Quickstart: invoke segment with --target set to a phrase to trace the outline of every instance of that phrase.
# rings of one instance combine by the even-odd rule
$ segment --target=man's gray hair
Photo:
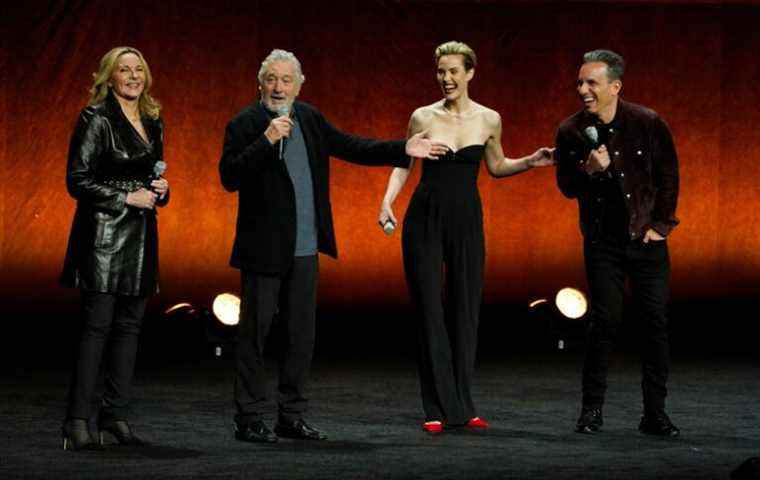
[[[609,80],[621,80],[623,76],[625,68],[625,62],[622,56],[610,50],[600,49],[596,50],[590,51],[583,55],[583,63],[598,62],[606,63],[607,68],[607,75]]]
[[[305,77],[302,72],[301,64],[294,54],[291,52],[280,49],[274,49],[264,60],[262,63],[257,77],[260,84],[264,82],[264,76],[266,75],[269,65],[277,61],[287,61],[291,62],[295,65],[297,72],[296,82],[300,85],[305,81]]]

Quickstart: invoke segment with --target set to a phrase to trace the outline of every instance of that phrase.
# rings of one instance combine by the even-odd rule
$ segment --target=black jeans
[[[301,418],[307,407],[304,391],[312,359],[315,339],[315,318],[318,271],[318,257],[314,256],[296,257],[290,270],[281,276],[247,271],[241,272],[242,294],[238,338],[234,394],[237,411],[235,421],[241,425],[261,419],[266,403],[266,378],[264,364],[264,347],[276,313],[284,331],[286,344],[279,360],[278,409],[280,417],[291,422]]]
[[[639,241],[623,242],[606,239],[593,241],[586,241],[584,247],[586,269],[591,299],[587,344],[583,372],[583,403],[584,407],[601,408],[607,387],[608,358],[612,347],[617,329],[622,319],[625,280],[628,276],[633,296],[640,313],[639,323],[642,330],[642,389],[645,412],[656,413],[664,410],[667,392],[666,385],[669,369],[669,348],[666,311],[669,292],[670,263],[666,241],[643,243]]]
[[[76,352],[76,361],[71,381],[68,401],[67,418],[87,419],[90,417],[95,387],[105,347],[108,346],[106,357],[104,393],[101,400],[103,413],[117,419],[126,419],[131,382],[133,375],[139,334],[148,298],[95,292],[82,291],[81,317],[82,329]]]

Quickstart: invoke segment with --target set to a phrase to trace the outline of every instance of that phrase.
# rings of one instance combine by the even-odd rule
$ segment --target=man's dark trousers
[[[583,371],[583,406],[591,408],[601,408],[607,387],[607,377],[609,358],[617,329],[621,321],[626,276],[629,280],[631,289],[639,310],[639,321],[641,330],[642,388],[645,412],[656,413],[664,411],[665,398],[667,394],[666,384],[669,370],[669,349],[666,312],[669,289],[670,264],[666,241],[651,241],[645,245],[641,240],[626,241],[602,237],[592,241],[587,239],[584,244],[585,264],[591,296],[591,307],[586,352]]]
[[[266,342],[275,314],[284,332],[285,344],[279,359],[278,407],[280,417],[289,422],[301,419],[307,405],[304,390],[311,363],[315,338],[315,317],[318,270],[318,256],[295,257],[291,268],[283,274],[264,274],[245,270],[241,272],[242,295],[240,317],[238,328],[237,367],[234,393],[237,410],[235,419],[238,424],[247,424],[261,419],[266,400],[266,380],[263,355]]]

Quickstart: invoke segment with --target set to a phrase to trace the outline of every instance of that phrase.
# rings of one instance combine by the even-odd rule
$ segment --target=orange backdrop
[[[624,98],[657,109],[670,124],[681,160],[682,190],[678,212],[682,225],[672,234],[673,290],[676,299],[754,297],[760,290],[760,128],[760,92],[757,53],[760,48],[760,9],[751,2],[583,2],[341,1],[275,5],[264,1],[158,2],[139,0],[132,2],[88,1],[34,1],[7,8],[1,63],[0,144],[4,181],[0,182],[1,294],[3,304],[45,311],[75,304],[76,294],[56,285],[75,203],[64,190],[65,158],[70,133],[101,55],[115,45],[131,45],[143,50],[155,77],[154,95],[162,102],[172,202],[159,216],[162,289],[158,301],[165,304],[186,300],[206,304],[215,292],[238,289],[238,274],[227,265],[234,229],[236,197],[221,188],[216,169],[226,122],[256,96],[255,75],[261,60],[273,48],[291,49],[301,59],[307,79],[300,98],[316,105],[335,125],[348,132],[382,138],[401,138],[412,109],[438,100],[431,50],[444,40],[459,39],[472,45],[480,59],[470,96],[503,114],[505,152],[514,157],[552,143],[558,122],[579,108],[573,85],[582,52],[601,46],[624,54],[630,66],[624,80]],[[521,302],[549,294],[562,285],[585,285],[576,204],[558,193],[551,168],[495,181],[483,169],[479,183],[484,203],[487,241],[486,302]],[[333,160],[332,196],[340,255],[339,262],[324,258],[321,264],[320,304],[329,305],[404,304],[407,300],[401,261],[400,236],[385,237],[375,221],[390,169],[368,169]],[[417,171],[396,204],[396,212],[402,216],[418,176]]]

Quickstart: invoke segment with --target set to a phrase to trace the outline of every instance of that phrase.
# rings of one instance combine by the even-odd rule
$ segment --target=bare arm
[[[408,168],[402,168],[398,167],[394,168],[390,175],[385,195],[381,204],[381,208],[378,219],[378,222],[382,228],[389,220],[395,225],[399,224],[393,212],[392,207],[393,203],[405,184],[414,165],[415,159],[412,157]],[[407,133],[407,139],[423,130],[423,123],[420,118],[419,110],[414,112],[410,118]]]
[[[398,195],[408,179],[412,167],[415,159],[412,159],[409,168],[402,168],[398,167],[394,168],[389,178],[387,189],[381,205],[381,209],[378,219],[378,223],[383,227],[389,220],[395,225],[399,223],[393,212],[392,205]]]
[[[554,164],[553,153],[554,149],[543,147],[530,155],[518,158],[509,158],[505,157],[501,144],[502,123],[500,115],[494,111],[487,120],[487,124],[491,131],[491,134],[486,142],[485,157],[487,168],[490,174],[495,177],[502,177],[514,175],[525,171],[534,167],[549,166]]]

